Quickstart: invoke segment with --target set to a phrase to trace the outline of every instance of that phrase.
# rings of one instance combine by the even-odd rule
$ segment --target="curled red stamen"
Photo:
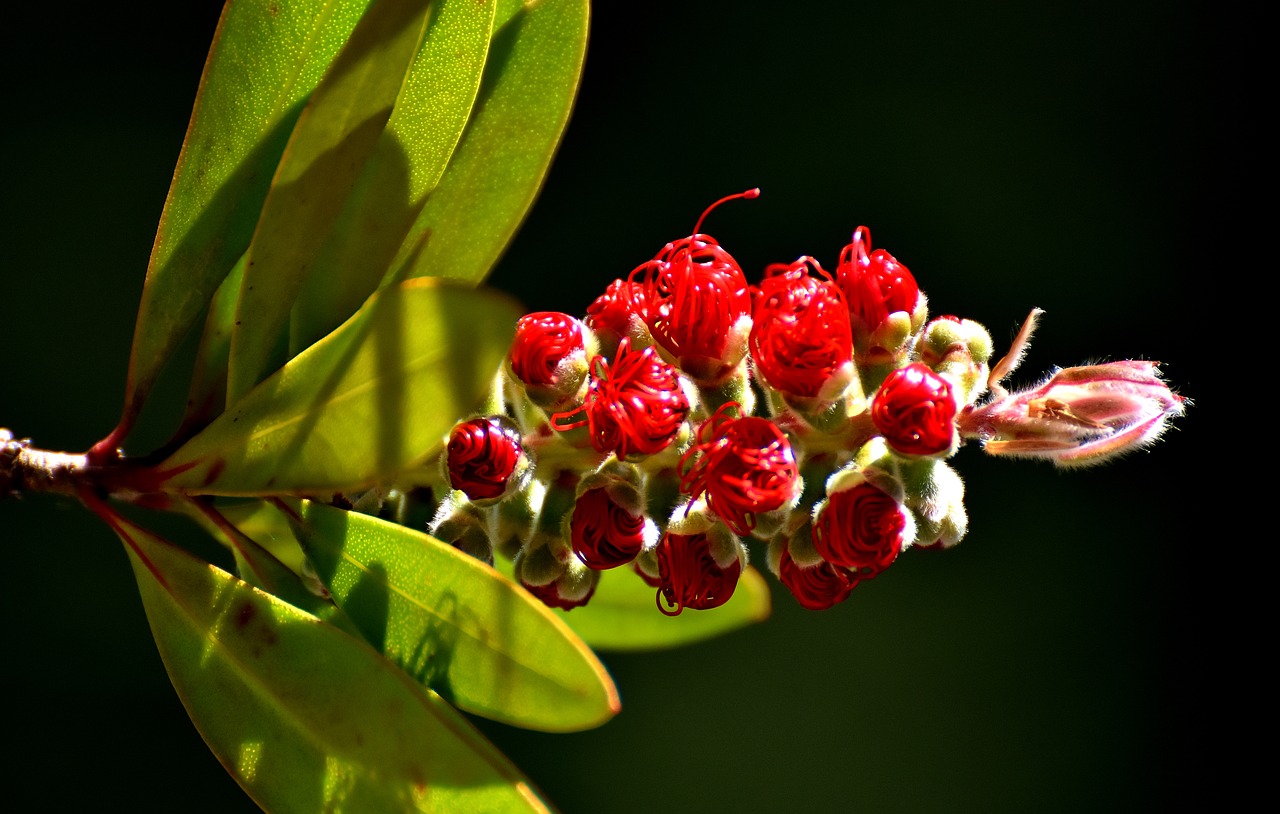
[[[741,573],[741,562],[736,557],[726,569],[718,565],[710,551],[708,538],[705,533],[686,535],[667,532],[661,540],[656,551],[661,585],[656,594],[657,607],[667,616],[679,615],[684,608],[709,609],[722,605],[732,596]],[[663,599],[668,603],[664,608]]]
[[[747,535],[755,528],[757,513],[773,511],[786,505],[794,498],[799,484],[797,466],[790,442],[778,427],[766,418],[752,416],[733,417],[732,413],[741,412],[737,402],[727,402],[698,428],[693,446],[682,455],[680,466],[681,490],[695,499],[705,494],[708,508],[738,535]]]
[[[556,430],[565,431],[587,424],[592,446],[601,453],[613,452],[619,459],[656,454],[667,447],[677,435],[689,411],[689,404],[680,385],[678,373],[674,367],[662,361],[653,347],[634,352],[628,338],[624,338],[611,365],[602,355],[594,357],[591,364],[591,378],[583,404],[579,409],[553,414],[551,423]]]

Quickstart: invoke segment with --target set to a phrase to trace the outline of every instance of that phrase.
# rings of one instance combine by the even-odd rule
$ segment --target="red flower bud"
[[[609,569],[632,562],[644,546],[645,517],[631,513],[611,499],[605,487],[587,489],[577,499],[570,522],[571,545],[578,558],[591,569],[600,570]]]
[[[749,346],[756,370],[771,387],[785,394],[805,398],[833,398],[840,393],[827,392],[832,389],[841,390],[849,381],[853,348],[848,309],[840,289],[812,258],[802,257],[790,265],[774,264],[766,268],[754,314]],[[807,263],[811,263],[826,279],[817,279],[807,274]]]
[[[735,198],[755,198],[758,189],[718,200],[703,213],[690,236],[666,245],[656,257],[633,270],[629,278],[634,286],[632,304],[653,338],[691,376],[699,381],[714,382],[722,380],[745,356],[747,335],[750,325],[751,299],[748,283],[736,260],[712,237],[698,232],[707,214],[720,203]]]
[[[955,424],[957,405],[947,381],[922,364],[915,363],[890,373],[877,391],[871,406],[871,421],[893,450],[901,454],[927,456],[949,451],[957,438]]]
[[[699,427],[693,446],[683,454],[680,462],[681,490],[695,499],[705,494],[707,506],[736,534],[747,536],[756,525],[756,514],[782,508],[795,498],[799,483],[797,466],[790,442],[774,423],[762,417],[748,416],[734,418],[729,414],[740,409],[736,402],[727,402]]]
[[[911,314],[916,308],[919,298],[919,288],[910,271],[884,250],[878,249],[868,255],[870,232],[865,226],[859,226],[853,234],[851,243],[842,250],[835,280],[844,293],[854,329],[872,333],[882,325],[891,313],[901,311]]]
[[[813,539],[815,550],[827,562],[850,569],[860,578],[872,578],[889,566],[901,552],[906,521],[903,507],[891,496],[866,481],[851,488],[831,494],[822,505],[813,524]]]
[[[847,599],[859,581],[858,577],[847,569],[824,561],[810,567],[800,567],[792,558],[789,551],[784,545],[779,562],[779,579],[803,607],[812,610],[825,610]]]
[[[659,608],[665,615],[678,615],[684,608],[709,609],[722,605],[732,596],[741,573],[741,561],[736,556],[723,568],[711,553],[708,535],[703,532],[690,535],[683,535],[668,531],[663,536],[656,550],[661,584],[657,595]],[[662,605],[662,598],[666,598],[667,608]]]
[[[640,320],[632,301],[643,301],[643,290],[639,285],[616,278],[605,291],[588,306],[584,322],[598,337],[603,351],[607,354],[612,354],[623,337],[633,335],[633,322]]]
[[[556,387],[561,381],[564,363],[575,354],[585,357],[584,340],[580,322],[570,315],[559,312],[534,312],[521,317],[517,324],[509,356],[513,373],[524,384],[535,387]]]
[[[1184,413],[1184,399],[1173,392],[1161,378],[1155,362],[1128,360],[1060,370],[1037,387],[1005,395],[983,406],[966,410],[958,423],[963,436],[981,439],[985,452],[1001,455],[1047,458],[1062,466],[1093,465],[1154,442],[1167,427],[1168,418]]]
[[[524,588],[548,606],[568,611],[574,608],[586,605],[595,592],[596,584],[592,583],[584,595],[565,595],[562,580],[554,580],[542,586],[536,586],[522,581],[521,583]]]
[[[519,432],[504,419],[499,417],[481,417],[457,424],[450,433],[446,449],[446,470],[451,488],[462,491],[472,500],[483,500],[499,498],[505,494],[524,453]]]
[[[623,338],[612,365],[599,355],[592,360],[593,374],[582,406],[575,410],[557,413],[552,416],[552,426],[561,432],[587,424],[593,448],[602,453],[614,452],[622,461],[634,456],[650,456],[666,448],[676,437],[690,409],[675,368],[661,360],[653,347],[632,351],[629,338]]]

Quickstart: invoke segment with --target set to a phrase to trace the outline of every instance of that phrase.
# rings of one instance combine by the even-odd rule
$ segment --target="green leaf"
[[[450,811],[547,812],[524,777],[488,741],[442,699],[418,687],[403,672],[363,642],[177,548],[115,514],[105,506],[96,507],[125,543],[152,632],[171,680],[191,718],[212,751],[256,803],[267,811],[439,812]]]
[[[242,256],[216,290],[207,313],[192,372],[185,413],[176,437],[183,438],[207,424],[224,409],[229,351],[235,316],[235,311],[247,258],[247,253]]]
[[[480,404],[507,351],[520,310],[514,301],[491,290],[474,289],[440,280],[417,279],[388,288],[371,298],[347,323],[285,365],[158,466],[139,475],[150,486],[189,493],[248,496],[287,494],[311,495],[355,490],[392,476],[427,459],[440,448],[451,426]]]
[[[463,710],[516,726],[552,732],[574,731],[599,726],[620,710],[614,683],[593,653],[545,605],[487,565],[423,533],[376,518],[308,502],[302,505],[298,534],[319,578],[329,587],[333,597],[375,647]]]
[[[289,310],[365,164],[386,126],[410,63],[421,42],[430,8],[429,0],[378,0],[363,16],[315,90],[295,126],[272,182],[253,236],[239,297],[228,365],[227,405],[233,404],[271,370],[274,351],[286,328]]]
[[[478,3],[473,0],[437,0],[421,49],[413,59],[393,112],[337,220],[316,257],[291,312],[290,347],[296,353],[340,324],[378,287],[413,222],[442,175],[465,126],[477,94],[492,32],[495,3]]]
[[[596,590],[587,604],[568,611],[556,609],[556,613],[592,648],[603,651],[649,651],[688,645],[728,633],[765,620],[771,614],[772,604],[768,583],[757,569],[750,566],[743,570],[733,596],[722,607],[706,610],[685,610],[677,616],[667,616],[658,610],[656,588],[651,587],[629,568],[623,567],[602,571]],[[504,575],[511,576],[513,572],[511,560],[498,560],[497,567]]]
[[[488,275],[523,220],[542,185],[567,123],[576,95],[586,51],[589,11],[588,0],[544,0],[500,7],[485,73],[472,119],[445,172],[403,244],[393,266],[393,277],[435,275],[479,283]]]
[[[368,0],[231,0],[225,7],[213,41],[152,250],[135,329],[121,424],[103,444],[108,447],[123,440],[172,351],[208,305],[214,291],[249,245],[272,175],[303,104],[368,5]]]

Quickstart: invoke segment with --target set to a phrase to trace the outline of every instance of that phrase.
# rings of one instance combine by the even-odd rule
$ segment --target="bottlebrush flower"
[[[1156,362],[1128,360],[1059,370],[1038,386],[1003,396],[985,405],[964,410],[958,423],[962,436],[981,440],[985,451],[995,455],[1046,458],[1063,467],[1084,466],[1100,463],[1154,442],[1166,428],[1169,418],[1183,414],[1185,400],[1170,389],[1160,376]]]
[[[901,454],[924,456],[953,452],[958,442],[955,423],[957,405],[947,381],[922,364],[915,363],[890,373],[875,394],[871,407],[872,422],[893,450]]]
[[[615,502],[605,486],[585,490],[576,500],[569,525],[571,542],[574,553],[587,567],[597,570],[609,569],[632,562],[644,547],[650,532],[643,513],[634,513]]]
[[[896,499],[870,483],[863,481],[854,486],[831,493],[817,508],[812,531],[814,547],[820,556],[828,562],[852,570],[860,579],[875,577],[895,561],[908,539],[908,517],[903,507]]]
[[[755,527],[757,514],[774,511],[789,505],[797,496],[799,485],[798,469],[790,442],[778,427],[766,418],[753,416],[733,417],[740,409],[738,403],[730,402],[722,406],[698,428],[693,445],[682,455],[680,463],[681,490],[695,499],[705,495],[706,506],[737,534],[745,536]]]
[[[519,318],[509,354],[510,369],[517,380],[524,384],[526,391],[534,402],[549,408],[560,405],[576,396],[587,373],[587,346],[582,323],[570,315],[559,312],[534,312]]]
[[[741,556],[730,545],[715,546],[714,530],[689,534],[681,534],[669,530],[662,537],[656,549],[656,553],[661,586],[658,591],[658,607],[665,615],[678,615],[685,608],[703,610],[717,607],[728,601],[734,592],[742,570]],[[722,550],[719,559],[713,552],[713,546]],[[665,608],[661,602],[664,597],[667,603]]]
[[[757,372],[770,387],[789,396],[827,401],[837,398],[853,378],[852,352],[853,348],[848,309],[840,289],[816,261],[809,257],[802,257],[790,265],[774,264],[767,267],[759,289],[749,341],[752,362]],[[807,274],[809,263],[821,274],[823,280]]]
[[[713,238],[698,231],[709,212],[721,203],[736,198],[755,198],[759,189],[726,197],[712,204],[699,218],[692,235],[666,245],[656,257],[633,270],[628,279],[633,285],[632,306],[647,327],[653,339],[684,372],[700,384],[716,385],[731,375],[746,354],[751,321],[751,298],[748,284],[738,262]]]
[[[500,416],[476,418],[457,424],[450,432],[444,455],[444,468],[451,488],[461,491],[474,501],[495,501],[522,488],[531,474],[531,463],[524,452],[519,431],[507,418]]]
[[[842,250],[836,273],[836,282],[844,294],[849,311],[856,353],[860,356],[868,354],[896,356],[911,333],[922,324],[926,313],[926,303],[911,272],[882,248],[869,253],[870,233],[866,227],[860,225],[853,234],[851,242]]]
[[[592,360],[592,374],[583,404],[577,409],[552,415],[552,426],[561,432],[587,424],[592,446],[601,453],[613,452],[620,460],[653,455],[665,449],[677,436],[689,411],[690,406],[675,368],[661,360],[653,346],[636,352],[631,347],[629,338],[624,337],[611,364],[599,355]]]
[[[812,610],[826,610],[846,600],[859,582],[858,577],[850,570],[824,561],[807,567],[801,567],[793,559],[786,545],[781,550],[777,573],[779,579],[803,607]]]

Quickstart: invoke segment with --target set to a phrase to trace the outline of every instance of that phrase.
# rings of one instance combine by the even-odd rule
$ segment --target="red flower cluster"
[[[520,579],[555,580],[529,589],[553,608],[579,607],[590,597],[601,571],[627,565],[656,590],[659,609],[668,614],[716,608],[731,599],[748,558],[747,537],[768,542],[769,566],[802,607],[820,611],[845,601],[855,586],[882,573],[908,547],[951,547],[968,528],[962,480],[945,462],[964,440],[979,440],[991,454],[1050,458],[1060,465],[1087,465],[1154,441],[1185,403],[1160,380],[1153,363],[1121,362],[1064,370],[1031,390],[1010,394],[998,384],[1016,365],[1034,326],[1034,312],[1005,358],[993,363],[991,337],[982,325],[947,314],[928,321],[927,302],[909,269],[883,249],[871,250],[868,229],[856,228],[833,277],[812,256],[767,265],[758,286],[751,286],[734,256],[700,228],[711,211],[727,200],[757,196],[752,190],[717,200],[701,214],[692,232],[610,284],[580,320],[559,312],[530,313],[518,322],[501,395],[511,416],[472,419],[453,428],[446,452],[449,485],[477,501],[497,502],[523,489],[536,459],[539,483],[481,523],[475,514],[433,522],[483,557],[476,533],[500,535],[499,549],[519,545],[515,559]]]

